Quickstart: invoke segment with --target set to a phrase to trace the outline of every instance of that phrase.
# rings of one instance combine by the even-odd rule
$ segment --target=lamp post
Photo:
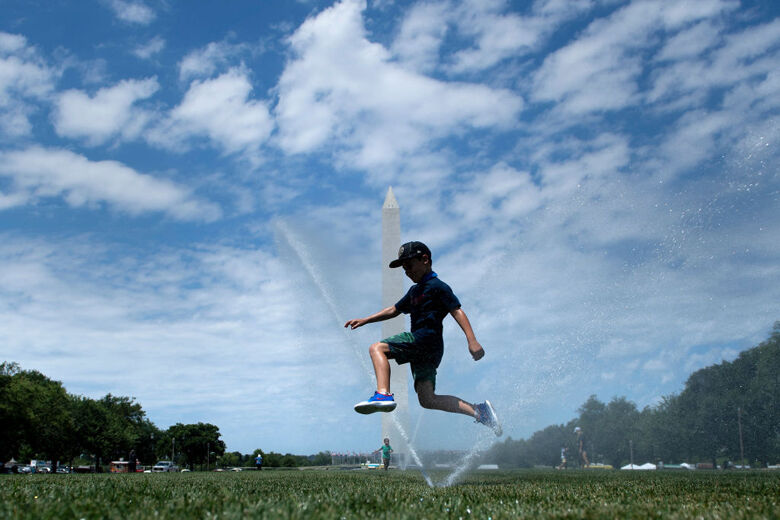
[[[741,419],[741,407],[738,407],[738,424],[739,432],[740,452],[742,464],[742,469],[745,469],[744,449],[743,442],[743,435]]]

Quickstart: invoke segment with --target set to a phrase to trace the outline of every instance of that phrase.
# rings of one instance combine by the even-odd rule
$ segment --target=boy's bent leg
[[[476,412],[473,405],[457,397],[449,395],[435,395],[433,383],[427,380],[415,382],[415,389],[418,395],[418,399],[421,406],[428,409],[434,409],[441,410],[446,412],[463,414],[475,418],[477,417]]]
[[[376,374],[377,384],[377,390],[372,397],[355,405],[354,408],[356,412],[363,414],[369,414],[380,411],[383,412],[391,412],[397,407],[389,388],[390,374],[390,367],[387,355],[389,352],[389,346],[387,343],[379,342],[371,345],[369,351]]]
[[[379,342],[372,344],[369,348],[369,352],[375,372],[377,383],[377,391],[384,394],[390,394],[390,366],[387,355],[390,352],[388,343]]]
[[[459,413],[473,417],[478,422],[491,428],[497,436],[502,436],[502,428],[493,408],[489,400],[477,405],[473,405],[462,400],[454,396],[444,395],[436,395],[434,391],[434,387],[432,382],[427,380],[421,380],[415,383],[415,390],[417,391],[420,404],[425,408],[436,409],[454,413]]]

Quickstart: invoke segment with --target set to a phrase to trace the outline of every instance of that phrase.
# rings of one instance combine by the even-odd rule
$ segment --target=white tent
[[[656,465],[648,462],[642,465],[629,464],[622,467],[621,466],[621,470],[655,470],[657,469]]]

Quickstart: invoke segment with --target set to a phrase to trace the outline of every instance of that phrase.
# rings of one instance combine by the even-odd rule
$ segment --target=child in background
[[[382,453],[382,459],[384,470],[388,470],[389,465],[391,456],[393,450],[389,442],[389,438],[384,438],[383,445],[379,449],[374,451],[373,453],[377,453],[381,451]]]

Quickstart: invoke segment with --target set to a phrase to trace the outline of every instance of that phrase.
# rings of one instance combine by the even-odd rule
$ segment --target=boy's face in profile
[[[406,260],[403,261],[402,266],[406,275],[415,283],[419,283],[425,275],[430,269],[430,261],[427,255],[422,255],[422,257],[418,257]]]

